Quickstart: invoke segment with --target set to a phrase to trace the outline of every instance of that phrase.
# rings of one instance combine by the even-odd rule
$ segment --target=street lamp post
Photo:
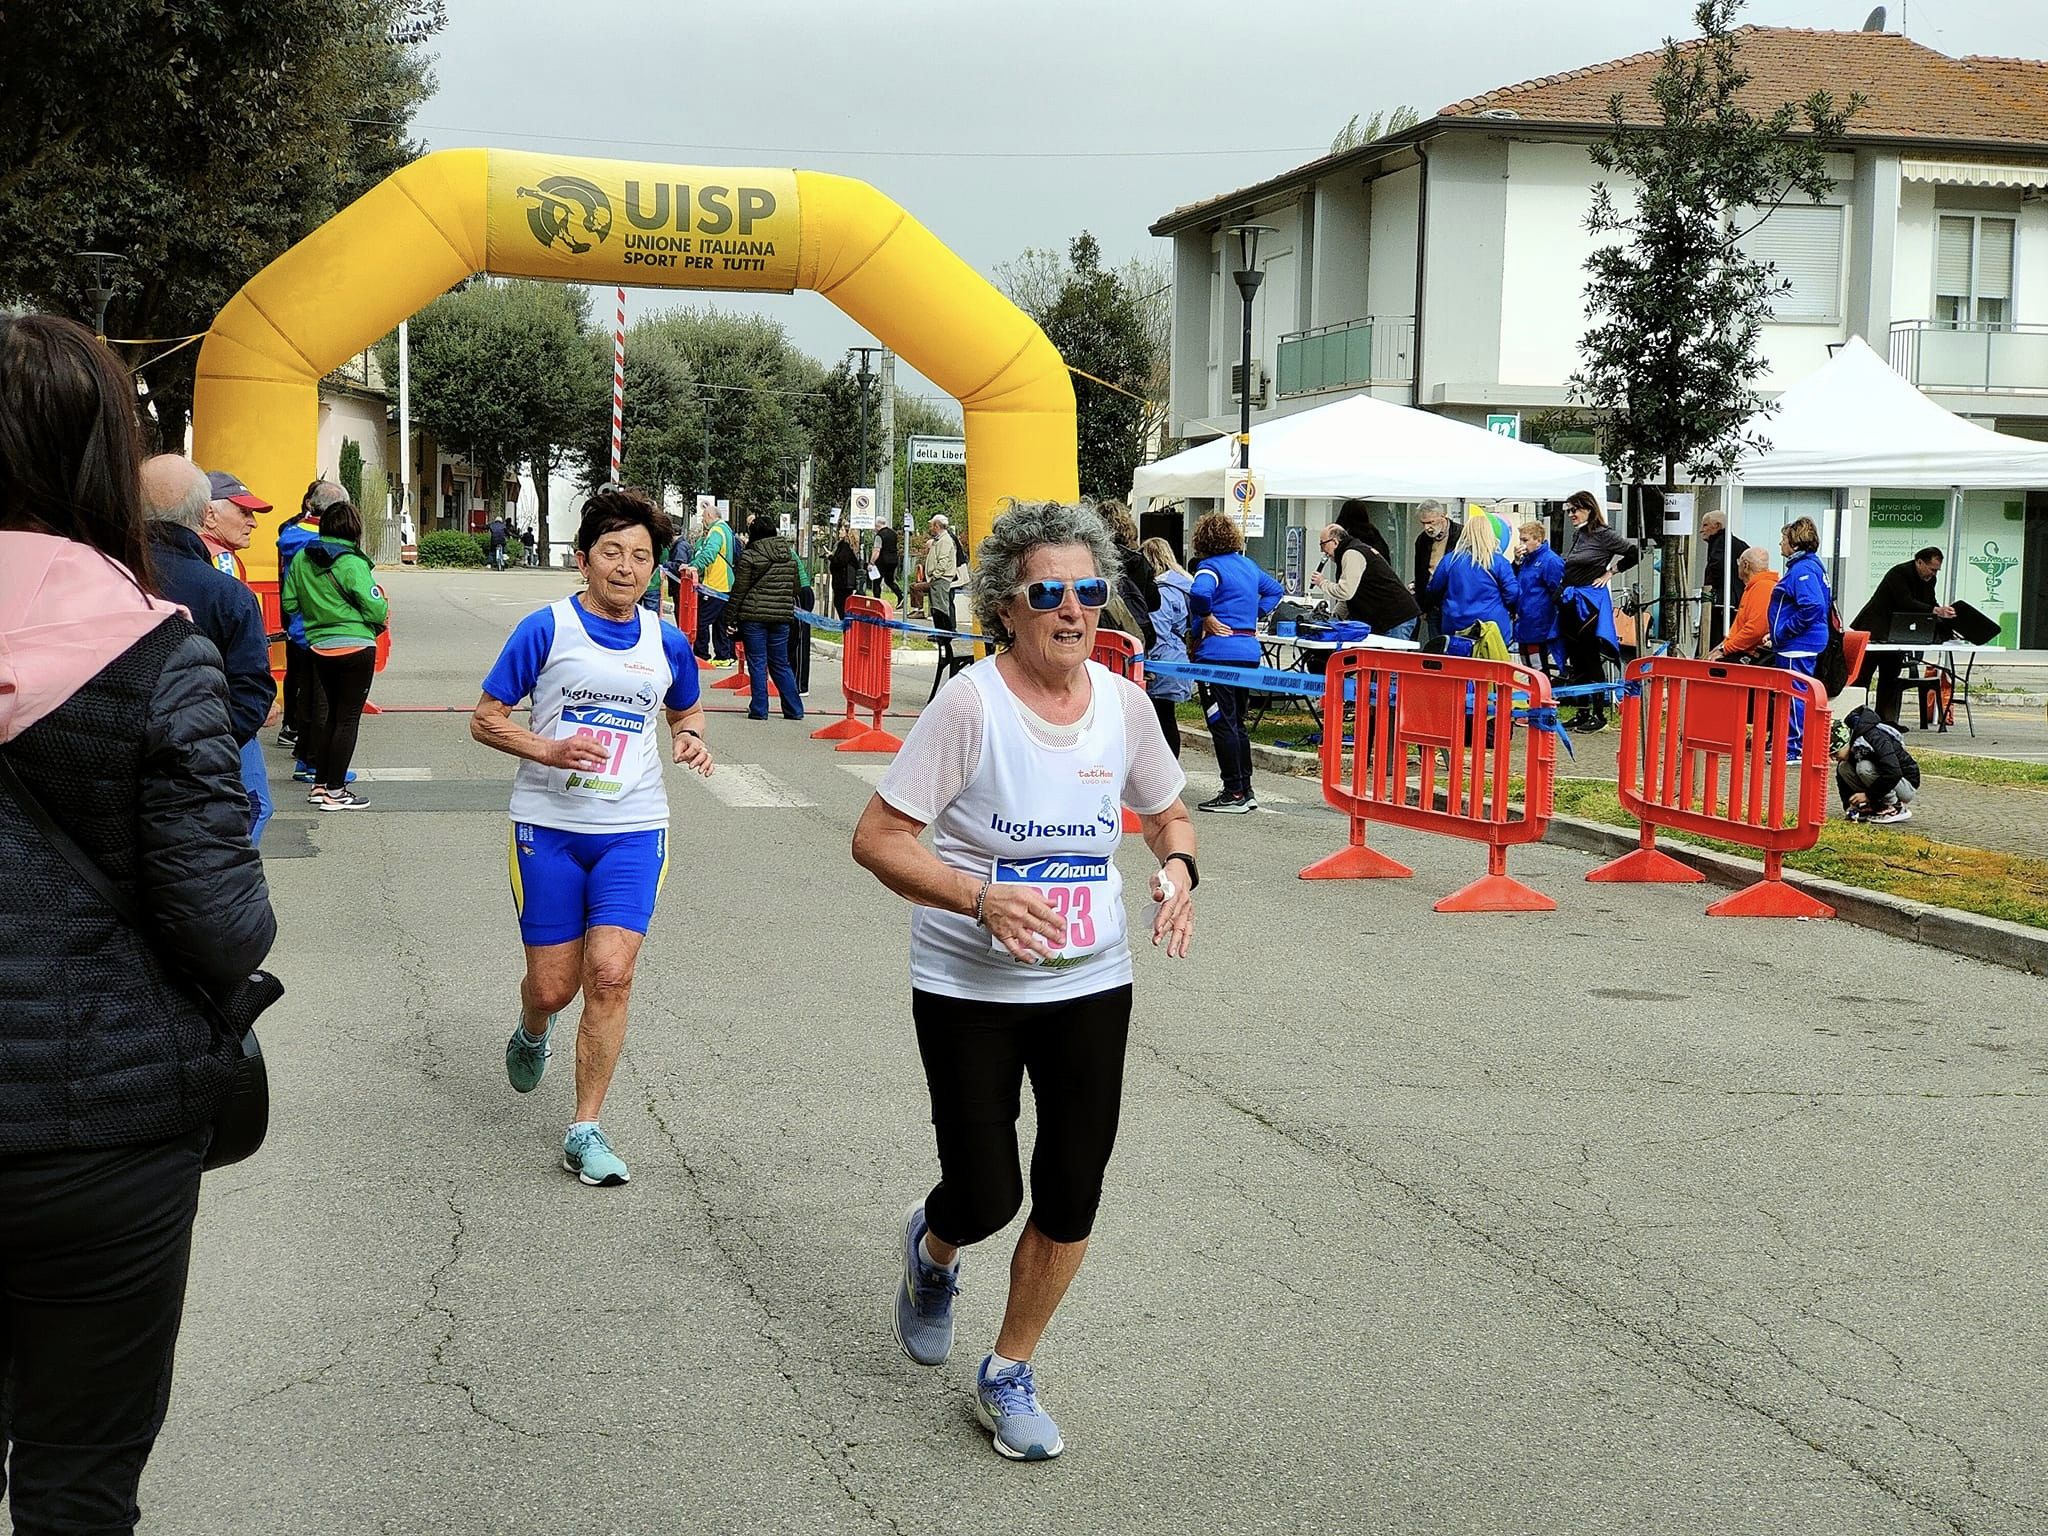
[[[1263,280],[1263,274],[1257,266],[1257,251],[1260,235],[1272,231],[1272,226],[1244,223],[1228,227],[1226,232],[1237,236],[1240,262],[1232,276],[1241,296],[1242,330],[1241,334],[1240,421],[1238,469],[1250,469],[1251,394],[1252,390],[1252,310],[1254,298]]]
[[[869,367],[870,354],[883,350],[879,347],[859,346],[848,350],[859,354],[860,364],[858,376],[859,398],[859,435],[861,484],[865,486],[869,485],[869,445],[867,431],[868,387],[873,377]]]
[[[77,258],[90,264],[89,281],[84,291],[96,303],[95,334],[104,342],[106,329],[105,316],[109,304],[116,291],[114,279],[116,265],[126,265],[127,258],[117,253],[91,250],[75,253]]]

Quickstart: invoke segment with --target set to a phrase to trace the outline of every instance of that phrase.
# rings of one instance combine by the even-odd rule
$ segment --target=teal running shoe
[[[991,1372],[992,1357],[985,1357],[978,1370],[976,1384],[976,1412],[981,1423],[991,1432],[994,1449],[1008,1459],[1034,1461],[1056,1458],[1064,1447],[1057,1425],[1040,1404],[1029,1362],[1020,1363],[997,1374]]]
[[[598,1126],[591,1124],[572,1128],[565,1140],[562,1163],[564,1168],[577,1174],[583,1184],[595,1187],[614,1187],[626,1184],[630,1177],[627,1165],[615,1152]]]
[[[523,1094],[531,1091],[540,1083],[552,1050],[551,1037],[556,1017],[550,1014],[546,1032],[537,1042],[525,1032],[523,1021],[517,1023],[507,1043],[505,1057],[508,1078],[515,1091]]]
[[[958,1266],[948,1270],[925,1262],[919,1246],[928,1229],[921,1202],[909,1211],[903,1238],[903,1273],[894,1298],[892,1324],[896,1338],[908,1357],[925,1366],[943,1365],[950,1353],[954,1331],[953,1300],[958,1293]]]

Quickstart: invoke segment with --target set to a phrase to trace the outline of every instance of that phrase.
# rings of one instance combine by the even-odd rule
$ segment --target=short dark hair
[[[349,500],[341,500],[321,509],[319,513],[320,535],[325,538],[359,542],[363,536],[363,522],[359,511]]]
[[[0,527],[39,531],[91,547],[125,565],[139,585],[152,586],[141,484],[141,435],[133,379],[107,346],[77,322],[50,315],[0,316]]]
[[[750,519],[747,528],[746,537],[751,542],[775,536],[779,531],[779,525],[766,516],[757,514]]]
[[[1941,561],[1945,560],[1944,552],[1938,547],[1929,546],[1916,552],[1913,558],[1917,561]]]
[[[656,553],[673,541],[673,526],[666,514],[643,492],[608,486],[593,494],[583,505],[576,543],[578,552],[587,556],[600,538],[609,533],[636,526],[646,529]]]
[[[1362,498],[1353,498],[1343,501],[1334,520],[1335,524],[1347,533],[1356,536],[1373,527],[1369,502]]]

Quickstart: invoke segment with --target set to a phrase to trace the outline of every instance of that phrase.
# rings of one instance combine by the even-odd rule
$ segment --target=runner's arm
[[[494,749],[519,758],[562,769],[599,769],[608,761],[608,752],[591,736],[572,736],[550,740],[514,723],[510,716],[511,706],[485,692],[472,713],[470,728],[474,740]]]
[[[712,773],[713,761],[703,735],[706,716],[700,703],[693,703],[684,709],[669,708],[665,711],[672,742],[672,759],[677,763],[691,768],[707,778]]]
[[[1065,921],[1056,916],[1032,885],[995,883],[949,866],[918,839],[926,824],[894,808],[878,793],[872,796],[853,833],[852,857],[889,890],[912,903],[979,919],[1016,959],[1028,962],[1043,958],[1065,942]]]

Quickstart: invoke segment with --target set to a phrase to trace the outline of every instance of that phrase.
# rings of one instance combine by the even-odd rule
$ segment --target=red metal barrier
[[[1128,633],[1109,628],[1098,628],[1095,643],[1091,652],[1092,660],[1142,687],[1144,683],[1144,650],[1140,639]],[[1142,832],[1142,823],[1136,812],[1127,805],[1122,808],[1121,829],[1126,834]]]
[[[1550,706],[1550,687],[1543,674],[1518,664],[1451,656],[1353,649],[1334,653],[1326,675],[1322,768],[1323,797],[1350,819],[1349,846],[1301,871],[1304,880],[1409,877],[1413,871],[1366,844],[1366,824],[1375,821],[1479,841],[1488,845],[1488,875],[1434,904],[1437,912],[1554,911],[1556,902],[1506,874],[1507,848],[1540,839],[1551,816],[1556,736],[1543,728],[1524,730],[1522,805],[1518,814],[1509,802],[1517,692],[1536,709]],[[1343,723],[1347,685],[1355,691],[1353,749],[1347,770]],[[1439,805],[1439,757],[1444,765]]]
[[[1813,846],[1825,819],[1831,722],[1826,694],[1810,677],[1780,669],[1654,657],[1630,663],[1624,678],[1636,686],[1622,698],[1619,795],[1624,808],[1641,820],[1640,847],[1587,875],[1594,882],[1698,881],[1704,877],[1653,847],[1657,827],[1677,828],[1756,848],[1764,854],[1764,879],[1707,907],[1707,916],[1833,917],[1834,908],[1782,882],[1783,854]],[[1805,703],[1802,751],[1796,783],[1796,805],[1787,802],[1792,766],[1783,749],[1793,703]]]
[[[674,605],[676,626],[690,643],[694,652],[699,610],[696,572],[686,565],[676,579]],[[700,671],[708,666],[700,656],[698,662]]]
[[[887,620],[893,616],[890,605],[879,599],[856,595],[848,598],[842,660],[842,684],[847,706],[843,718],[811,733],[812,739],[833,740],[839,752],[894,753],[903,745],[901,739],[882,728],[882,719],[890,704],[892,675],[891,631],[877,623],[854,622],[858,616]],[[872,725],[862,725],[856,715],[860,710],[872,714]]]

